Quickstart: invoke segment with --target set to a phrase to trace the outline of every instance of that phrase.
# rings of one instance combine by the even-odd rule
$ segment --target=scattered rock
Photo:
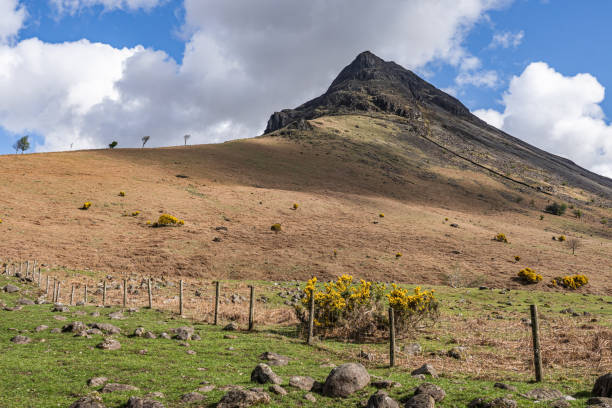
[[[419,394],[410,398],[405,404],[405,408],[435,408],[435,400],[431,395],[427,394]]]
[[[145,331],[144,327],[140,327],[136,328],[133,334],[134,337],[143,337],[145,333]]]
[[[164,408],[164,406],[161,402],[150,399],[142,398],[134,396],[129,398],[127,403],[126,408]]]
[[[53,319],[60,321],[65,321],[68,319],[65,316],[57,315],[52,317],[55,318]]]
[[[134,391],[138,391],[139,389],[138,388],[131,385],[126,384],[112,383],[107,383],[101,390],[100,392],[104,393],[119,392]]]
[[[587,401],[587,405],[596,405],[607,406],[612,407],[612,398],[595,396],[597,397],[588,398],[590,399]]]
[[[186,350],[186,353],[190,355],[195,355],[196,353],[196,351],[192,350]]]
[[[167,339],[171,339],[171,337],[168,333],[162,332],[160,335],[161,338]]]
[[[399,387],[403,386],[399,383],[394,381],[388,380],[378,380],[378,381],[371,382],[373,386],[378,389],[387,389]]]
[[[79,333],[85,332],[87,330],[87,326],[82,322],[78,321],[73,321],[75,322],[70,323],[62,328],[62,332]]]
[[[189,403],[201,401],[205,399],[205,396],[197,392],[191,392],[182,396],[181,399],[184,402]]]
[[[459,228],[459,225],[455,223],[451,223],[450,226],[451,227],[455,228]]]
[[[19,292],[20,290],[20,288],[14,285],[10,284],[7,285],[3,287],[3,289],[4,292],[11,293]]]
[[[368,399],[367,404],[367,408],[399,408],[399,404],[394,400],[390,397],[388,395],[385,391],[379,390]]]
[[[555,401],[549,406],[552,408],[570,408],[571,406],[571,404],[567,401],[564,399],[560,399]]]
[[[145,394],[145,398],[165,398],[165,395],[161,392],[153,392],[146,395]]]
[[[409,344],[403,349],[404,353],[410,356],[418,355],[422,353],[422,347],[417,343],[411,343],[413,344]]]
[[[61,333],[61,329],[59,328],[54,328],[52,329],[51,329],[50,333],[55,333],[53,334],[60,333]]]
[[[19,305],[12,307],[4,307],[4,310],[9,312],[18,311],[22,310],[23,307]]]
[[[66,306],[59,304],[55,304],[52,309],[51,311],[54,312],[60,312],[64,313],[69,312],[69,308]]]
[[[336,397],[346,397],[363,388],[369,384],[370,380],[370,376],[363,365],[356,363],[348,363],[335,368],[331,371],[327,378],[323,387],[323,394],[327,396]]]
[[[39,332],[47,330],[50,327],[45,325],[40,325],[35,328],[36,333],[37,332]]]
[[[269,383],[278,384],[282,384],[282,379],[272,371],[272,369],[266,364],[260,362],[251,373],[251,381],[257,382],[261,384]]]
[[[373,361],[374,359],[374,354],[372,353],[365,352],[362,350],[361,349],[358,357],[367,361]]]
[[[98,329],[107,334],[120,334],[121,330],[117,327],[109,323],[93,323],[90,327]]]
[[[516,408],[518,404],[514,400],[507,398],[502,397],[496,398],[489,402],[488,402],[483,398],[480,397],[473,400],[468,404],[468,408]]]
[[[601,376],[596,380],[591,394],[595,397],[612,397],[612,372]]]
[[[513,392],[517,392],[517,387],[503,383],[495,383],[494,386],[496,388],[507,390]]]
[[[16,303],[22,305],[33,305],[36,303],[30,299],[21,298],[23,299],[19,299]]]
[[[306,391],[311,391],[313,387],[315,381],[313,378],[305,376],[292,376],[289,380],[289,385]]]
[[[288,363],[289,358],[285,356],[276,353],[270,352],[265,352],[259,356],[260,359],[268,361],[268,364],[272,366],[286,366]]]
[[[114,320],[120,320],[124,318],[123,313],[120,311],[116,311],[118,312],[113,312],[108,315],[109,319]]]
[[[264,392],[258,392],[240,389],[233,389],[225,394],[217,405],[217,408],[246,408],[256,404],[269,404],[271,399],[268,394]]]
[[[425,375],[429,375],[435,378],[439,375],[438,374],[434,367],[429,364],[425,364],[419,368],[412,371],[411,373],[412,377],[420,374]]]
[[[287,395],[287,391],[284,388],[277,384],[274,384],[269,387],[269,389],[270,391],[278,395]]]
[[[423,383],[416,388],[414,393],[415,395],[422,394],[428,394],[432,396],[436,402],[441,402],[445,398],[446,394],[444,390],[440,387],[434,384],[430,383]]]
[[[194,335],[195,329],[192,327],[187,326],[183,326],[171,330],[171,332],[175,334],[175,338],[184,341],[191,340],[193,335]]]
[[[466,347],[460,346],[456,346],[449,350],[447,353],[448,356],[459,360],[465,360],[468,356],[468,350]]]
[[[235,322],[231,322],[223,328],[223,330],[228,331],[235,331],[239,328],[237,323]]]
[[[106,408],[102,401],[100,397],[96,395],[86,396],[81,398],[72,404],[69,408]]]
[[[225,339],[229,339],[234,340],[232,339],[237,339],[237,336],[228,334],[226,334],[222,337]]]
[[[549,401],[564,397],[563,394],[557,390],[541,388],[536,388],[523,394],[522,396],[529,399],[540,401]]]
[[[207,393],[213,391],[216,387],[215,385],[209,384],[207,385],[205,385],[199,388],[197,391],[203,393]]]
[[[310,402],[315,403],[317,401],[315,396],[311,393],[307,393],[304,395],[304,399],[308,400]]]
[[[16,344],[26,344],[31,342],[31,338],[25,336],[19,335],[17,335],[10,339],[10,341]]]
[[[105,350],[117,350],[121,348],[120,344],[117,340],[108,338],[109,339],[105,339],[102,343],[100,343],[95,347]]]
[[[88,386],[93,387],[100,387],[109,381],[107,377],[95,377],[90,379],[87,382]]]
[[[148,331],[144,333],[143,337],[147,339],[155,339],[158,337],[155,334],[149,331]]]

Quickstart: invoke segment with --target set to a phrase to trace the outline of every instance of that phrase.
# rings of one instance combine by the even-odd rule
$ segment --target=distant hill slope
[[[513,279],[521,268],[531,266],[545,277],[537,287],[544,289],[552,277],[583,272],[592,280],[587,290],[598,294],[612,290],[612,214],[608,192],[610,180],[591,174],[566,161],[536,149],[482,123],[454,99],[429,86],[413,86],[414,106],[393,94],[406,112],[368,105],[368,109],[355,109],[352,104],[312,107],[312,117],[297,109],[290,121],[260,137],[212,145],[148,149],[122,149],[0,156],[0,259],[36,259],[51,265],[79,269],[89,268],[124,273],[136,271],[158,275],[189,275],[209,279],[307,279],[314,275],[326,279],[344,273],[386,281],[515,287],[520,285]],[[182,227],[152,228],[146,221],[154,221],[164,212],[186,220]],[[346,69],[329,89],[342,89],[348,83],[357,90],[362,80]],[[566,245],[551,239],[562,235],[579,238],[583,244],[574,256]],[[542,212],[554,200],[573,206],[561,217]],[[509,244],[492,241],[494,234],[506,233]],[[371,83],[357,94],[370,95],[377,87]],[[279,234],[269,230],[273,222],[283,225]],[[78,210],[86,200],[92,203],[90,210]]]

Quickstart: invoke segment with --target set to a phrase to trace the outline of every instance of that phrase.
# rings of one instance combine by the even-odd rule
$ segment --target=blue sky
[[[5,75],[0,67],[0,153],[11,153],[14,140],[22,134],[31,134],[35,151],[102,147],[115,139],[124,147],[137,146],[142,135],[151,135],[151,146],[179,144],[184,133],[192,134],[193,143],[207,143],[260,134],[270,113],[283,108],[292,107],[323,92],[335,74],[359,52],[367,49],[416,71],[437,86],[455,95],[480,117],[518,137],[603,174],[612,175],[612,132],[607,118],[612,114],[612,98],[602,96],[612,83],[607,39],[612,38],[612,26],[607,21],[612,12],[612,3],[602,0],[588,2],[523,0],[451,0],[399,2],[384,0],[374,6],[365,0],[328,2],[317,0],[311,2],[264,0],[260,2],[211,0],[0,0],[0,13],[12,12],[15,18],[0,24],[0,66],[9,67]]]

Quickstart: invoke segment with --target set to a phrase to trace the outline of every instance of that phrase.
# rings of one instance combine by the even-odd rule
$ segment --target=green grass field
[[[534,402],[520,396],[523,392],[542,386],[556,389],[577,399],[570,404],[575,407],[584,406],[596,376],[612,370],[610,343],[586,361],[584,356],[592,352],[581,338],[605,338],[612,333],[612,298],[560,292],[511,291],[507,295],[491,290],[437,288],[442,307],[442,317],[439,325],[399,344],[418,342],[423,348],[423,354],[416,357],[400,356],[398,367],[387,368],[387,344],[354,344],[326,339],[308,347],[296,334],[295,326],[268,326],[260,324],[255,332],[237,331],[234,339],[224,339],[225,332],[219,326],[189,321],[165,311],[141,309],[135,313],[124,312],[124,320],[110,320],[107,315],[119,308],[73,307],[66,313],[51,312],[52,304],[27,305],[18,311],[0,310],[0,407],[67,407],[81,396],[97,391],[86,384],[90,377],[105,376],[111,382],[128,384],[138,387],[139,391],[100,394],[108,407],[122,407],[131,395],[145,395],[152,392],[162,392],[165,397],[159,399],[167,407],[214,406],[225,393],[218,388],[229,385],[240,385],[248,388],[261,386],[250,381],[250,374],[263,352],[270,351],[289,356],[288,366],[272,367],[284,380],[283,385],[289,394],[285,396],[271,394],[273,407],[313,406],[356,407],[377,390],[370,386],[346,399],[332,399],[316,394],[317,403],[304,400],[305,392],[289,387],[288,380],[291,375],[306,375],[323,382],[330,370],[329,365],[359,361],[359,352],[364,349],[376,356],[372,362],[361,361],[372,375],[400,382],[402,386],[388,391],[397,401],[411,395],[415,387],[424,381],[411,377],[410,372],[427,360],[441,373],[439,378],[426,380],[441,386],[447,394],[440,407],[463,407],[474,398],[482,396],[489,398],[511,395],[521,407],[532,407]],[[531,383],[529,327],[520,324],[520,319],[528,316],[528,304],[535,301],[540,305],[545,356],[545,381],[544,385]],[[121,350],[106,351],[95,348],[103,336],[75,337],[70,333],[49,333],[52,328],[60,328],[71,321],[112,323],[122,329],[122,334],[112,336],[121,343]],[[185,325],[192,325],[202,339],[183,346],[176,340],[129,337],[140,326],[157,334]],[[19,283],[22,289],[19,294],[0,293],[0,301],[12,307],[19,298],[36,298],[40,293],[34,285]],[[205,401],[190,405],[181,402],[181,396],[198,389],[205,380],[218,387],[205,395]],[[464,362],[441,355],[455,344],[468,345],[472,357]],[[271,300],[266,307],[280,307],[274,286],[260,283],[260,289],[269,291]],[[568,307],[589,315],[569,318],[558,311]],[[33,342],[23,345],[14,344],[9,340],[19,334],[30,337]],[[498,381],[514,385],[519,391],[513,392],[492,387]],[[578,333],[556,349],[560,332],[571,333]],[[0,287],[19,282],[14,278],[0,276]],[[555,343],[550,356],[545,355],[553,338]],[[40,332],[33,330],[41,324],[50,328]],[[55,320],[56,316],[66,316],[66,321]],[[90,316],[95,310],[101,313],[100,317]],[[510,345],[508,350],[500,349],[503,344]],[[504,317],[491,318],[492,313]],[[517,356],[515,346],[522,350]]]

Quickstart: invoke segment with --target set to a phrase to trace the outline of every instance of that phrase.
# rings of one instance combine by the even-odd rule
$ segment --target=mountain
[[[546,193],[559,192],[559,185],[573,185],[607,199],[612,199],[612,179],[591,172],[576,165],[569,160],[548,153],[494,128],[475,116],[458,100],[431,85],[410,71],[393,62],[387,62],[367,51],[358,55],[353,62],[344,68],[324,94],[294,109],[287,109],[271,114],[265,133],[271,133],[288,126],[295,128],[308,126],[306,121],[329,115],[363,114],[396,116],[387,118],[410,126],[409,130],[459,158],[493,173],[523,185]]]
[[[482,122],[458,101],[403,68],[365,52],[344,68],[325,94],[297,108],[272,114],[265,135],[218,144],[144,149],[112,149],[0,156],[0,261],[34,259],[56,270],[97,270],[118,273],[141,273],[168,277],[193,276],[207,283],[213,279],[304,280],[316,276],[324,280],[346,273],[373,280],[469,286],[520,287],[514,279],[520,269],[529,266],[545,277],[536,287],[546,291],[551,278],[581,272],[589,277],[588,293],[606,293],[612,289],[612,225],[611,180],[584,170],[567,160],[539,150]],[[182,227],[152,228],[146,221],[154,222],[166,212],[186,221]],[[543,212],[553,202],[565,203],[570,208],[560,217]],[[579,239],[583,246],[574,253],[555,237]],[[491,240],[498,233],[506,234],[509,244]],[[280,222],[283,231],[276,233],[269,229]],[[88,210],[78,210],[87,200],[92,204]]]

